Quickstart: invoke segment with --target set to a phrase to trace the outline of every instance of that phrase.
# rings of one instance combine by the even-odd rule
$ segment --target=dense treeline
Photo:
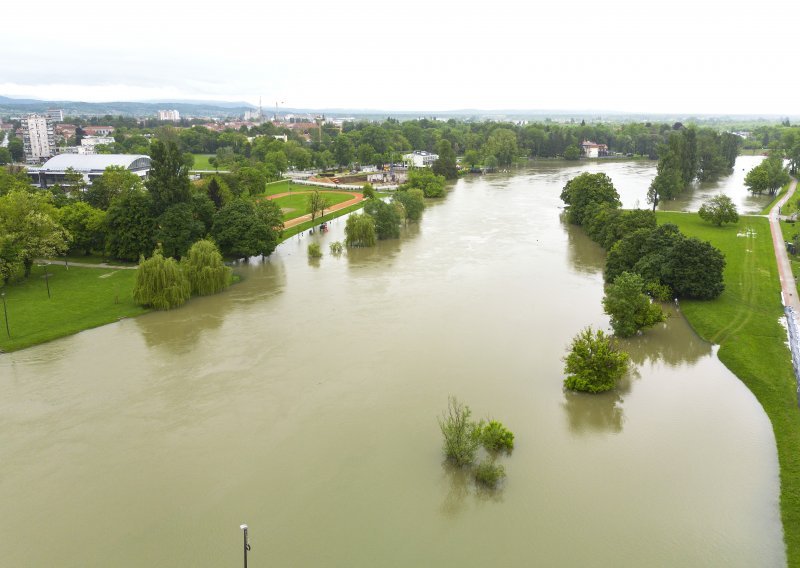
[[[225,256],[237,258],[272,254],[279,241],[283,227],[281,210],[273,201],[254,200],[243,182],[231,188],[222,179],[212,178],[202,183],[191,184],[187,165],[176,143],[157,140],[150,145],[152,167],[146,183],[135,174],[121,167],[109,167],[90,187],[75,173],[69,185],[41,189],[31,185],[24,171],[0,167],[0,276],[5,282],[28,275],[35,259],[70,252],[74,254],[97,253],[121,260],[136,261],[142,256],[149,257],[158,246],[165,257],[184,258],[192,243],[210,236]]]
[[[610,153],[658,158],[660,146],[667,145],[676,125],[649,123],[603,124],[567,124],[547,121],[529,124],[494,122],[445,121],[422,119],[401,122],[390,117],[382,122],[345,122],[341,129],[334,125],[322,122],[301,131],[281,127],[271,123],[219,132],[200,125],[160,126],[143,127],[123,118],[106,121],[116,126],[113,144],[99,147],[100,152],[149,153],[151,140],[173,141],[184,154],[213,154],[212,163],[217,168],[236,171],[246,167],[255,168],[269,180],[275,179],[288,169],[348,167],[358,165],[380,165],[399,161],[402,153],[418,149],[436,153],[442,158],[436,172],[450,179],[455,175],[455,156],[463,156],[469,166],[506,167],[518,160],[530,157],[579,157],[579,144],[585,140],[607,145]],[[286,135],[286,141],[274,137]]]
[[[610,179],[603,173],[594,174],[584,173],[567,182],[560,196],[567,206],[567,218],[571,223],[583,226],[589,236],[608,251],[604,277],[610,284],[625,272],[640,275],[649,293],[660,299],[679,298],[714,299],[724,290],[723,275],[725,260],[721,252],[709,243],[684,236],[674,224],[657,225],[654,212],[647,210],[621,210],[619,197]]]

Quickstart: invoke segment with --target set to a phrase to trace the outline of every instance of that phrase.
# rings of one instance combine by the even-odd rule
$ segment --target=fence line
[[[792,307],[788,306],[784,308],[786,316],[789,341],[789,346],[791,353],[793,367],[797,384],[797,392],[798,406],[800,406],[800,324],[798,321],[798,315]]]

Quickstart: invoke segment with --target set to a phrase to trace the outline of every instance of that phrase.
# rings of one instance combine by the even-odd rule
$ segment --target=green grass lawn
[[[780,200],[787,192],[791,182],[785,185],[775,196],[770,202],[770,203],[763,208],[761,212],[762,215],[767,215],[778,200]],[[789,215],[793,212],[797,211],[797,200],[790,199],[783,207],[781,213],[785,215]]]
[[[281,180],[273,182],[266,184],[265,192],[262,194],[268,196],[287,192],[292,190],[298,187],[302,187],[304,186],[299,186],[293,183],[289,180]]]
[[[274,202],[283,209],[291,209],[282,216],[284,221],[298,217],[310,213],[309,204],[309,193],[303,193],[295,195],[289,195],[275,199]],[[326,195],[329,205],[335,205],[352,199],[352,196],[348,194],[338,194],[335,193]]]
[[[216,156],[213,154],[193,154],[194,158],[194,164],[192,168],[194,170],[215,170],[216,168],[209,163],[208,159]]]
[[[148,311],[132,302],[132,292],[136,274],[136,270],[120,270],[70,267],[68,271],[62,263],[48,266],[48,277],[51,295],[49,300],[44,278],[45,268],[34,265],[31,276],[25,281],[9,285],[4,288],[11,338],[6,334],[5,319],[0,324],[0,350],[12,351],[116,321],[121,318],[139,315]]]
[[[737,225],[717,227],[701,220],[697,214],[657,212],[659,223],[673,222],[687,235],[710,241],[725,254],[727,264],[724,272],[725,292],[714,301],[682,301],[681,310],[697,333],[705,339],[720,345],[718,357],[756,396],[771,421],[776,440],[780,465],[781,493],[780,502],[789,566],[800,566],[800,410],[797,403],[796,382],[786,341],[788,336],[778,320],[783,316],[777,267],[767,218],[743,216]],[[748,230],[752,230],[749,236],[736,236]]]

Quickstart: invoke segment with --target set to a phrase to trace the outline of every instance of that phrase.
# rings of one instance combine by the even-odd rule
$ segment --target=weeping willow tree
[[[345,232],[346,237],[345,242],[348,247],[370,247],[375,245],[376,239],[376,227],[375,220],[370,215],[364,214],[351,214],[348,218],[346,223]]]
[[[138,304],[160,310],[167,310],[182,305],[190,296],[190,286],[177,261],[172,258],[164,258],[161,252],[158,248],[150,259],[140,258],[133,295],[134,301]]]
[[[221,255],[213,240],[203,239],[196,242],[191,246],[183,262],[183,270],[189,283],[192,294],[205,295],[218,293],[230,285],[232,277],[232,270],[223,264]]]

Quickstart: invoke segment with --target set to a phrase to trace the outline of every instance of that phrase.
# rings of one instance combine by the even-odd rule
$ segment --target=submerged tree
[[[574,337],[570,346],[568,354],[564,357],[565,365],[564,370],[567,376],[564,381],[564,386],[569,389],[593,393],[603,392],[613,389],[620,378],[627,372],[629,365],[629,355],[616,347],[611,338],[601,330],[593,331],[591,327],[587,327]]]
[[[771,155],[752,169],[746,176],[744,181],[749,190],[754,194],[761,194],[766,192],[774,196],[782,186],[789,182],[791,178],[784,168],[782,158],[777,155]]]
[[[405,211],[396,209],[393,205],[379,199],[373,199],[366,202],[364,209],[365,213],[374,219],[376,235],[379,240],[399,238],[400,234],[400,227],[402,219],[405,215]]]
[[[665,316],[660,306],[652,301],[644,292],[645,284],[640,275],[628,272],[624,272],[609,285],[603,301],[604,312],[611,316],[611,326],[617,336],[622,337],[628,337],[632,336],[642,329],[650,327],[665,320]]]
[[[583,225],[589,216],[589,212],[596,205],[607,204],[613,208],[619,208],[621,204],[618,193],[609,177],[603,173],[592,174],[585,172],[568,181],[561,193],[560,197],[567,206],[567,216],[570,223]]]
[[[182,305],[191,296],[190,286],[177,261],[172,258],[164,258],[160,250],[156,250],[150,259],[141,258],[137,272],[133,295],[134,300],[137,304],[161,310],[168,310]]]
[[[412,221],[419,221],[425,208],[424,192],[417,188],[407,190],[394,192],[393,201],[401,203],[404,209],[405,219]]]
[[[346,237],[345,242],[348,247],[370,247],[375,245],[376,239],[376,235],[375,220],[370,216],[366,214],[353,214],[348,217],[345,228],[345,233]]]
[[[471,420],[471,411],[469,407],[461,404],[456,398],[451,396],[448,400],[448,409],[438,421],[444,440],[443,451],[446,458],[453,461],[456,465],[461,466],[469,465],[474,461],[476,453],[481,442],[481,425]]]
[[[183,271],[188,281],[192,294],[201,295],[217,294],[231,284],[232,270],[223,264],[222,256],[214,242],[207,239],[203,239],[196,242],[192,245],[183,261]]]

